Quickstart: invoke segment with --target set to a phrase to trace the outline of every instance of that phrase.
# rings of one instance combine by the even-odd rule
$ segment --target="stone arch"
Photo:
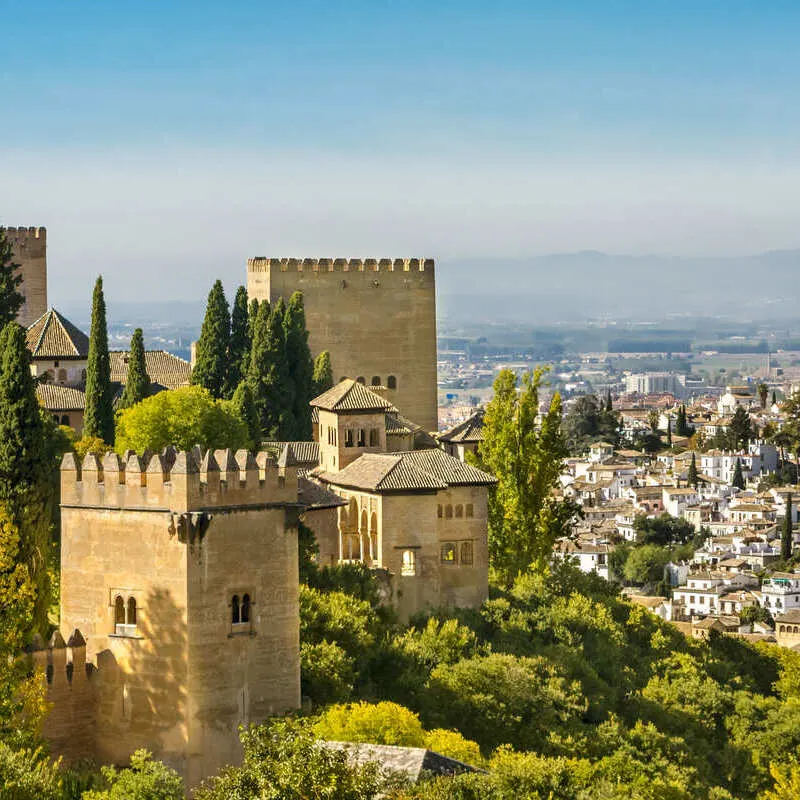
[[[378,516],[376,512],[372,512],[370,520],[369,537],[369,552],[371,561],[374,563],[380,562],[378,546]]]
[[[372,376],[371,383],[372,386],[376,387],[381,386],[381,380],[380,376]]]
[[[387,379],[387,388],[392,389],[397,389],[397,379],[395,375],[390,375]]]

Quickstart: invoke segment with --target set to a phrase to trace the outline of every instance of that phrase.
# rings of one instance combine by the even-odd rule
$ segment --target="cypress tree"
[[[742,471],[741,460],[737,458],[734,474],[732,480],[732,486],[741,489],[739,490],[744,490],[745,486],[744,476]]]
[[[146,368],[142,328],[136,328],[131,339],[126,382],[119,404],[120,409],[128,408],[140,402],[149,395],[151,381]]]
[[[23,304],[24,298],[19,289],[22,283],[22,277],[17,271],[20,265],[13,261],[13,251],[11,243],[7,236],[6,227],[0,227],[0,329],[8,323],[16,319],[19,311]]]
[[[191,379],[193,384],[203,386],[216,398],[221,398],[225,392],[231,319],[228,304],[221,281],[217,280],[209,293],[206,311],[200,334],[196,347],[195,363]]]
[[[693,451],[690,466],[688,472],[688,484],[697,489],[699,480],[698,475],[695,453]]]
[[[262,433],[267,438],[285,440],[287,431],[292,429],[288,370],[285,355],[285,343],[283,323],[286,308],[280,298],[271,311],[268,303],[260,303],[255,328],[247,379],[259,417]]]
[[[258,299],[256,298],[250,301],[248,311],[248,327],[249,339],[252,345],[257,317],[260,303]],[[249,358],[248,360],[248,366],[249,364]]]
[[[793,544],[792,535],[793,531],[792,518],[793,513],[792,502],[792,496],[790,492],[787,498],[786,505],[786,513],[783,525],[781,539],[781,556],[784,561],[790,559],[793,553]]]
[[[667,435],[667,443],[668,447],[672,447],[673,442],[672,441],[672,433],[671,418],[668,418]]]
[[[312,387],[313,397],[316,397],[329,390],[334,385],[332,368],[329,351],[321,351],[315,360],[312,379]]]
[[[612,401],[611,392],[609,388],[607,391],[605,409],[608,413],[609,412],[613,411],[613,405]]]
[[[231,402],[236,412],[247,428],[249,441],[249,449],[257,451],[261,443],[261,423],[258,410],[256,406],[250,386],[247,381],[242,381],[235,391]]]
[[[302,292],[296,291],[291,295],[284,317],[284,326],[286,341],[286,355],[291,391],[291,415],[294,429],[291,439],[309,442],[312,438],[312,423],[310,402],[312,398],[312,378],[314,366],[309,348],[303,297]]]
[[[94,289],[87,368],[83,437],[91,436],[100,438],[108,444],[114,444],[114,423],[113,400],[110,378],[110,365],[106,319],[106,307],[104,297],[102,276],[97,279]]]
[[[23,565],[36,591],[29,631],[46,629],[49,601],[49,584],[46,561],[50,543],[49,533],[53,495],[53,485],[43,422],[30,368],[31,358],[26,343],[24,330],[12,321],[0,331],[0,503],[8,514],[14,534],[15,565]],[[0,570],[5,571],[8,565],[0,562]],[[11,545],[10,538],[4,545]]]
[[[773,390],[771,400],[771,404],[774,405],[777,403],[777,399],[776,392],[777,391]]]
[[[228,347],[227,370],[224,395],[231,399],[246,373],[249,358],[250,342],[249,316],[247,291],[244,286],[238,286],[231,314],[231,331]]]

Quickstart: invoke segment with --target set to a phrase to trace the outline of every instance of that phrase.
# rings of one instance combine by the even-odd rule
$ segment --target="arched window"
[[[125,625],[125,604],[123,598],[118,595],[115,599],[115,626]]]
[[[448,504],[445,508],[445,517],[450,520],[453,516],[453,506]]]
[[[366,383],[364,376],[358,376],[356,380],[357,382],[362,384],[362,385]]]
[[[60,424],[65,426],[69,426],[70,424],[70,419],[68,415],[64,414],[65,415],[62,415]]]
[[[414,550],[404,550],[402,555],[401,574],[403,576],[412,576],[416,575],[416,554]]]
[[[443,515],[443,506],[442,504],[438,504],[437,509],[437,517],[442,519]]]
[[[251,602],[249,593],[242,596],[241,609],[241,613],[240,617],[242,623],[246,623],[250,622],[250,618]]]
[[[463,516],[463,507],[460,503],[455,506],[455,517],[458,518],[462,518]]]
[[[392,389],[397,389],[397,380],[394,375],[390,375],[387,379],[387,388]]]
[[[370,429],[369,436],[369,447],[379,447],[379,434],[378,429]]]
[[[354,438],[352,429],[346,429],[345,434],[345,447],[350,448],[354,446]]]
[[[440,560],[442,564],[454,565],[457,564],[457,550],[456,543],[452,542],[446,542],[441,544],[440,553]]]
[[[381,386],[381,381],[380,376],[373,376],[371,380],[371,382],[372,386]]]
[[[66,383],[67,379],[67,370],[63,368],[58,369],[58,383]]]
[[[365,429],[359,429],[358,434],[357,447],[365,447],[366,443],[365,434]]]
[[[127,605],[127,614],[126,623],[129,627],[132,626],[136,626],[137,622],[137,608],[136,599],[133,597],[129,597]]]
[[[474,515],[474,509],[473,504],[466,504],[465,511],[465,516],[468,518],[472,518]]]
[[[473,543],[470,541],[461,542],[460,549],[460,563],[466,565],[473,565]]]
[[[241,620],[240,617],[240,609],[239,596],[235,594],[232,598],[231,607],[231,618],[233,624],[239,624]]]

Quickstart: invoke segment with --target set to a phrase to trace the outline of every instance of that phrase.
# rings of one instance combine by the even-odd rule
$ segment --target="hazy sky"
[[[45,2],[5,0],[0,55],[3,122],[0,126],[0,224],[48,226],[51,302],[71,303],[89,294],[91,277],[103,271],[109,292],[131,300],[200,298],[218,274],[231,285],[243,280],[246,256],[432,256],[444,261],[476,255],[520,256],[585,249],[632,253],[739,254],[800,246],[800,3],[778,1],[528,2],[299,2]]]

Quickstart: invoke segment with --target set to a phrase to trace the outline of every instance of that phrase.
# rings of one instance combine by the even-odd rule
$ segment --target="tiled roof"
[[[326,392],[311,401],[311,406],[334,412],[349,411],[393,411],[397,410],[390,401],[369,389],[364,385],[354,380],[348,378],[343,380]]]
[[[800,609],[793,609],[783,614],[775,617],[776,624],[785,623],[789,623],[796,624],[800,623]]]
[[[453,443],[460,442],[478,442],[483,441],[484,411],[480,410],[465,421],[451,428],[438,436],[439,440]]]
[[[191,366],[189,362],[163,350],[155,350],[153,351],[145,351],[145,366],[151,381],[168,389],[173,389],[189,385],[191,374]],[[127,378],[129,351],[110,351],[111,381],[124,384]]]
[[[279,466],[300,466],[308,468],[313,468],[319,464],[319,443],[306,441],[282,442],[271,442],[264,442],[264,448],[275,456]]]
[[[320,476],[322,480],[333,484],[375,492],[411,491],[424,490],[429,491],[445,489],[452,485],[492,485],[497,480],[487,473],[464,463],[438,449],[430,449],[388,454],[364,454],[358,458],[338,473],[326,473]]]
[[[348,504],[345,500],[319,483],[306,477],[298,477],[298,501],[310,509],[336,508]]]
[[[45,384],[39,383],[36,387],[37,398],[42,406],[50,411],[70,411],[83,410],[85,406],[85,392],[75,388],[56,384]]]
[[[422,428],[396,412],[387,412],[385,416],[386,435],[392,435],[415,434],[423,430]]]
[[[88,357],[89,340],[87,336],[58,312],[54,308],[50,308],[26,330],[26,343],[34,358],[84,358]]]

